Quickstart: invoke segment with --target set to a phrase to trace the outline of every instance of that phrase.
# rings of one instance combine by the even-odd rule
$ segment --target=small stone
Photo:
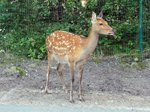
[[[135,63],[136,62],[140,60],[136,57],[137,58],[134,58]]]

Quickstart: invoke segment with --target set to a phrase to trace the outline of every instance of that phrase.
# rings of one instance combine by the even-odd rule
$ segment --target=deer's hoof
[[[50,91],[47,89],[46,89],[42,91],[42,93],[47,94],[52,94],[52,91]]]
[[[82,98],[79,98],[79,101],[84,102],[85,102],[84,98],[80,97]]]
[[[63,89],[65,93],[69,93],[69,89],[65,86],[61,89]]]
[[[69,91],[66,87],[66,89],[64,89],[65,93],[69,93]]]
[[[68,102],[72,103],[75,103],[75,101],[73,99]]]
[[[48,94],[48,90],[43,90],[42,93],[47,94]]]
[[[78,95],[79,101],[84,102],[85,101],[82,94],[80,94]]]

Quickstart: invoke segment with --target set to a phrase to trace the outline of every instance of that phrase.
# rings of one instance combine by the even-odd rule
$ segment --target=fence
[[[87,36],[88,34],[90,24],[91,12],[94,11],[98,14],[102,9],[104,13],[104,17],[117,31],[116,37],[105,36],[101,36],[98,47],[97,46],[96,52],[99,54],[109,55],[113,55],[117,53],[132,53],[136,51],[145,51],[150,48],[150,32],[149,34],[150,28],[150,1],[148,0],[112,0],[83,0],[79,1],[79,0],[73,1],[75,0],[28,0],[24,1],[18,0],[1,0],[0,10],[2,15],[0,18],[1,42],[0,41],[1,49],[5,50],[16,51],[20,54],[35,58],[43,58],[45,55],[45,48],[44,44],[46,35],[51,32],[55,30],[64,30],[78,34],[81,34]],[[87,1],[87,4],[82,5],[81,1],[85,1]]]
[[[150,11],[150,4],[149,6],[150,2],[149,0],[144,0],[142,6],[143,4],[143,43],[142,43],[144,47],[144,49],[147,47],[146,42],[150,43],[150,17],[150,13],[146,13],[148,14],[145,13]],[[150,44],[147,46],[149,47]]]

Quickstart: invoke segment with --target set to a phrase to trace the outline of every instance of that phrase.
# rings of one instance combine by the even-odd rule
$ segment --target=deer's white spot
[[[55,33],[52,33],[51,36],[54,37],[56,36]]]
[[[62,36],[62,39],[65,39],[65,36]]]
[[[49,45],[51,45],[51,41],[49,40],[48,39]]]
[[[70,48],[72,46],[67,45],[67,48]]]
[[[59,41],[59,45],[61,45],[63,43]]]
[[[74,45],[73,50],[76,48]]]
[[[59,49],[63,51],[67,50],[67,48],[65,47],[60,47]]]
[[[52,38],[52,42],[54,42],[54,38]]]

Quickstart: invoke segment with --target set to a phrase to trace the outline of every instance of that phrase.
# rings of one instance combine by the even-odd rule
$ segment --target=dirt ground
[[[77,70],[76,73],[75,80],[74,95],[75,103],[80,105],[84,104],[97,105],[106,105],[104,106],[112,105],[116,106],[118,105],[125,106],[123,105],[130,106],[143,106],[150,107],[150,59],[145,59],[146,66],[145,68],[139,69],[129,66],[128,67],[121,63],[120,64],[119,58],[113,57],[109,57],[101,60],[100,59],[100,63],[96,64],[93,60],[89,59],[85,67],[83,75],[83,90],[85,102],[83,103],[79,101],[77,93],[78,89],[78,83]],[[47,61],[45,60],[39,61],[41,60],[17,59],[12,57],[10,56],[12,55],[6,56],[5,55],[0,57],[1,58],[0,63],[1,61],[0,68],[0,104],[14,103],[18,104],[22,103],[29,104],[27,103],[34,104],[53,104],[55,103],[61,105],[65,104],[69,105],[69,94],[67,94],[62,90],[62,86],[56,74],[55,63],[53,64],[53,68],[51,74],[51,78],[49,84],[49,89],[51,93],[46,95],[41,91],[45,88],[44,87],[46,79]],[[70,78],[68,66],[67,65],[64,71],[64,77],[69,89]],[[10,59],[8,57],[12,58]]]

